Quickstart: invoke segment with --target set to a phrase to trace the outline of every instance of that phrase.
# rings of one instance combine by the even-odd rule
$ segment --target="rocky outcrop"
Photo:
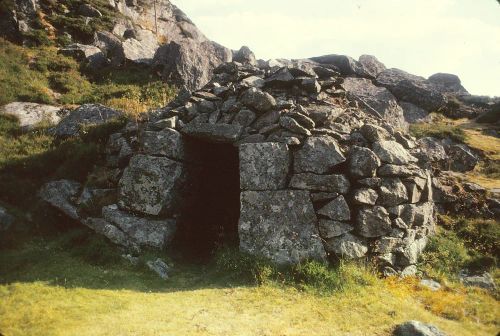
[[[123,113],[119,111],[109,108],[99,104],[85,104],[72,111],[60,121],[58,125],[53,130],[54,135],[61,137],[69,137],[78,135],[84,126],[97,126],[118,118],[123,117]]]
[[[199,42],[192,40],[187,40],[182,42],[172,42],[159,48],[154,56],[153,67],[162,73],[163,78],[167,81],[186,87],[191,90],[197,89],[209,82],[215,68],[224,62],[232,60],[232,52],[228,49],[220,45],[210,41]]]
[[[369,79],[359,78],[346,78],[342,84],[347,93],[348,97],[352,100],[358,102],[361,108],[367,113],[371,113],[381,117],[397,128],[404,129],[408,127],[405,121],[402,108],[398,104],[396,99],[386,88],[374,86]]]
[[[60,107],[34,103],[18,102],[14,102],[0,107],[0,115],[14,115],[19,121],[19,126],[25,130],[33,129],[36,126],[42,123],[47,123],[50,125],[56,125],[61,119],[62,112]]]
[[[399,99],[413,104],[429,112],[433,112],[438,111],[444,107],[447,101],[444,95],[430,82],[421,77],[413,75],[401,70],[392,68],[383,71],[377,76],[376,81],[377,85],[384,86],[390,91]]]
[[[82,185],[76,181],[62,180],[54,181],[45,184],[39,192],[39,196],[40,198],[54,207],[60,210],[66,215],[72,219],[77,220],[79,219],[78,208],[75,203]]]
[[[461,81],[459,77],[453,74],[443,73],[436,73],[428,78],[428,81],[434,84],[437,89],[443,94],[464,95],[469,95],[468,91],[462,86]]]

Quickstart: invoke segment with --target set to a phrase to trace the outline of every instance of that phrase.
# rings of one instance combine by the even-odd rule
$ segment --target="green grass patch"
[[[16,206],[28,208],[36,198],[36,193],[43,183],[50,180],[66,178],[84,182],[95,165],[104,159],[103,148],[109,136],[123,127],[126,120],[117,120],[100,126],[83,128],[81,138],[75,138],[59,141],[52,136],[46,127],[39,127],[27,132],[21,132],[17,121],[9,116],[0,116],[0,191],[0,201]]]
[[[325,295],[370,285],[375,283],[377,278],[376,273],[373,268],[366,264],[350,262],[341,262],[337,265],[329,265],[325,263],[312,260],[289,266],[277,266],[265,259],[249,255],[233,248],[223,248],[215,254],[214,263],[216,272],[229,281],[240,284],[255,285],[273,284],[280,286],[290,286],[302,291]]]
[[[433,137],[441,139],[449,138],[458,142],[462,142],[462,143],[466,141],[466,134],[460,127],[444,123],[419,123],[410,125],[410,133],[417,138],[429,137]]]
[[[130,66],[120,69],[106,69],[91,75],[83,72],[80,65],[72,58],[59,54],[55,47],[28,48],[17,46],[7,41],[0,39],[0,75],[3,79],[0,83],[0,106],[14,101],[21,101],[52,104],[71,104],[100,103],[115,108],[123,110],[134,117],[151,109],[163,107],[174,98],[177,92],[175,88],[164,83],[155,75],[151,74],[148,69],[138,66]]]
[[[456,279],[460,270],[465,269],[475,272],[494,271],[498,266],[498,262],[500,255],[500,226],[497,220],[491,219],[480,219],[454,218],[446,216],[439,216],[441,226],[437,234],[431,238],[426,250],[421,257],[421,266],[429,275],[436,276],[440,278]]]
[[[106,0],[88,0],[84,2],[90,5],[97,9],[101,12],[102,16],[88,20],[79,14],[78,9],[83,1],[75,0],[65,0],[61,1],[49,0],[41,0],[40,4],[43,11],[48,14],[46,20],[57,29],[71,34],[74,40],[83,43],[91,43],[93,40],[94,32],[102,30],[111,31],[117,19],[122,17],[121,13],[113,9]]]
[[[122,335],[130,333],[144,335],[172,334],[193,335],[229,334],[234,335],[358,335],[388,335],[395,325],[411,319],[416,319],[432,323],[448,334],[470,336],[495,334],[498,328],[496,323],[498,304],[494,298],[483,292],[474,290],[466,291],[461,287],[435,292],[419,287],[416,279],[378,279],[363,267],[351,264],[329,269],[322,264],[306,263],[292,271],[296,275],[287,282],[270,281],[257,285],[251,280],[246,284],[235,284],[232,278],[213,270],[210,265],[195,265],[176,260],[168,262],[173,266],[170,279],[165,281],[146,268],[142,262],[134,266],[107,247],[106,240],[91,244],[92,234],[83,230],[66,232],[52,239],[36,238],[19,247],[0,251],[0,331],[8,335]],[[354,286],[344,286],[339,290],[318,293],[317,288],[337,282],[332,274],[337,274],[345,279],[357,279]],[[298,283],[306,284],[310,288],[300,287]],[[147,255],[151,260],[158,255]]]

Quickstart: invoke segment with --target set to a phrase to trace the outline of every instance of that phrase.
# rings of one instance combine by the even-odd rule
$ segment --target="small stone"
[[[337,193],[331,193],[323,192],[320,192],[316,193],[311,193],[311,200],[314,202],[328,201],[338,197],[340,195]]]
[[[378,141],[373,144],[373,149],[374,153],[379,157],[382,162],[391,164],[404,165],[414,162],[418,161],[416,158],[409,154],[407,150],[403,146],[398,143],[394,141]]]
[[[244,127],[248,126],[256,119],[256,115],[253,111],[246,109],[242,109],[237,113],[232,122],[232,124],[237,125],[243,126]]]
[[[303,78],[300,83],[301,86],[306,92],[311,93],[317,93],[321,92],[321,86],[315,78]]]
[[[374,142],[386,140],[390,139],[391,137],[388,131],[381,127],[376,125],[370,124],[366,124],[361,127],[360,131],[364,138],[370,142]]]
[[[358,180],[358,184],[368,187],[373,188],[379,187],[381,182],[381,178],[376,177],[372,177],[370,178],[366,178]]]
[[[349,154],[348,168],[350,175],[356,178],[369,177],[375,176],[378,167],[380,167],[380,160],[374,152],[368,148],[353,146]]]
[[[312,136],[307,138],[303,146],[295,154],[294,167],[294,171],[299,173],[302,172],[310,172],[320,174],[329,173],[333,167],[345,161],[346,160],[335,139],[329,136]]]
[[[374,206],[372,207],[366,207],[362,208],[358,211],[357,220],[357,229],[360,235],[364,237],[379,237],[388,234],[391,230],[391,221],[388,213],[386,209],[380,206]]]
[[[460,280],[465,286],[482,288],[487,290],[496,291],[496,286],[495,282],[493,278],[490,274],[486,272],[481,275],[469,275],[465,274],[462,272],[459,276]]]
[[[72,200],[76,198],[81,186],[79,182],[67,180],[60,180],[46,183],[39,191],[39,197],[71,218],[75,220],[79,219],[78,209]]]
[[[396,336],[447,336],[442,332],[436,327],[432,325],[423,323],[418,321],[410,321],[399,325],[395,329],[393,335]]]
[[[170,219],[152,219],[139,217],[118,209],[118,205],[111,205],[102,207],[102,214],[104,219],[109,223],[114,225],[126,234],[136,243],[140,246],[144,246],[157,249],[163,249],[167,247],[172,240],[177,228],[176,220]]]
[[[381,185],[379,191],[379,197],[377,203],[386,206],[394,206],[402,203],[408,201],[408,197],[407,190],[405,186],[399,178],[385,178],[381,180]]]
[[[305,115],[298,112],[289,112],[291,113],[287,113],[287,116],[291,117],[297,121],[300,125],[308,129],[312,129],[315,128],[315,123],[312,119]]]
[[[347,233],[341,236],[332,238],[326,240],[325,245],[327,252],[333,252],[337,257],[347,259],[356,259],[364,257],[368,251],[368,249],[364,241],[353,235]]]
[[[251,76],[242,80],[241,83],[243,86],[250,87],[255,87],[260,89],[260,88],[264,87],[265,83],[265,80],[260,77],[255,76]]]
[[[181,134],[177,131],[171,128],[167,128],[159,132],[145,131],[140,139],[141,145],[141,149],[144,154],[162,156],[168,157],[175,160],[180,160],[184,159],[185,151],[185,144]]]
[[[240,185],[242,190],[271,190],[284,189],[290,164],[290,156],[287,145],[279,143],[267,142],[269,143],[255,143],[243,144],[239,147],[240,167]]]
[[[342,194],[346,194],[350,188],[350,184],[348,179],[343,175],[339,175],[335,174],[331,175],[320,175],[309,173],[303,173],[301,174],[296,174],[292,176],[289,186],[292,188],[316,191],[333,192],[337,192]]]
[[[156,260],[152,261],[151,260],[146,263],[149,269],[158,274],[158,275],[161,279],[165,280],[169,279],[169,275],[168,274],[170,270],[170,268],[162,259],[158,258]]]
[[[353,196],[353,200],[355,204],[362,205],[375,205],[378,198],[378,195],[376,191],[372,189],[364,188],[363,189],[359,189],[354,191]]]
[[[181,132],[186,135],[207,140],[207,141],[219,143],[231,143],[237,141],[241,135],[243,127],[239,125],[221,124],[215,124],[190,122],[182,128]]]
[[[241,97],[241,101],[243,104],[260,112],[265,112],[271,109],[276,106],[276,101],[273,96],[266,92],[259,90],[258,88],[252,87],[243,93]]]
[[[350,210],[348,205],[343,196],[340,196],[335,199],[327,204],[316,212],[319,214],[325,216],[336,221],[349,221],[351,218]]]
[[[296,120],[290,117],[285,116],[281,116],[279,120],[279,124],[284,128],[298,134],[307,136],[311,136],[311,132],[307,129],[299,124]]]
[[[340,236],[346,233],[351,232],[354,228],[349,224],[337,221],[332,220],[320,219],[318,225],[320,234],[323,239],[327,239]]]
[[[406,267],[401,271],[400,276],[401,278],[412,277],[416,276],[418,270],[416,265],[411,265]]]
[[[429,289],[432,291],[438,291],[441,287],[440,283],[431,279],[421,279],[419,283],[420,285]]]
[[[377,171],[377,175],[382,177],[389,176],[407,177],[412,176],[425,176],[424,172],[417,166],[413,164],[407,165],[383,164]]]

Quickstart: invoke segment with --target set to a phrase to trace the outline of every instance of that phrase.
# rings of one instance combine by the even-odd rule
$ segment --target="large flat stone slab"
[[[166,219],[156,220],[147,218],[143,218],[135,216],[119,209],[117,205],[104,206],[102,212],[104,219],[110,223],[116,226],[124,232],[138,244],[138,245],[161,249],[165,248],[171,241],[176,230],[176,221],[172,219]]]
[[[184,134],[192,137],[201,139],[212,142],[221,143],[232,143],[238,140],[243,130],[243,126],[232,124],[221,124],[199,123],[191,122],[184,127],[181,131]]]
[[[289,170],[290,162],[290,156],[287,144],[267,142],[269,143],[248,143],[240,145],[239,149],[240,169],[240,186],[242,190],[275,190],[285,188],[287,175]]]
[[[128,210],[142,213],[148,215],[153,215],[166,214],[174,211],[182,188],[185,175],[183,164],[164,157],[155,157],[143,155],[135,155],[130,161],[129,166],[125,169],[122,177],[119,183],[119,206]]]
[[[239,225],[240,249],[245,252],[267,258],[278,264],[286,264],[297,263],[303,260],[310,259],[326,260],[326,254],[316,226],[317,219],[310,198],[309,191],[298,191],[284,190],[282,191],[246,191],[241,193],[241,211]]]

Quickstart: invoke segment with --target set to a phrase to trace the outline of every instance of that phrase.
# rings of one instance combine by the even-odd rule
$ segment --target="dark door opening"
[[[189,188],[193,188],[190,196],[179,222],[174,244],[174,248],[186,257],[201,261],[207,261],[220,246],[237,246],[239,242],[238,235],[238,225],[240,205],[239,166],[238,149],[231,144],[217,144],[189,138],[187,149],[191,158],[196,162],[191,168]]]

